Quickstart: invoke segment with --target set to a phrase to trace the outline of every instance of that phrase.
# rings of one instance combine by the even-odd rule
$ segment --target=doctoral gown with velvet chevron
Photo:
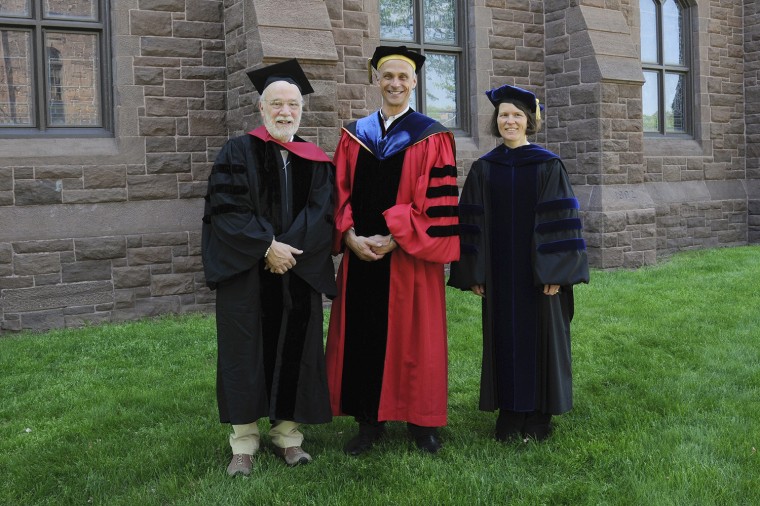
[[[360,419],[398,420],[429,427],[444,426],[447,419],[447,347],[444,264],[459,257],[455,152],[452,134],[431,118],[410,110],[395,121],[385,133],[378,112],[351,124],[344,129],[334,157],[337,184],[334,252],[342,251],[342,235],[353,226],[359,236],[392,235],[399,246],[380,261],[364,262],[346,248],[338,274],[339,295],[333,301],[327,345],[327,369],[333,415],[348,414]]]
[[[550,414],[560,414],[572,409],[572,389],[570,327],[574,309],[573,285],[589,280],[587,257],[578,212],[579,207],[564,167],[558,156],[538,146],[530,144],[512,150],[502,145],[474,162],[466,180],[460,201],[462,240],[460,261],[452,263],[449,285],[465,290],[477,285],[485,285],[485,296],[482,302],[483,350],[480,398],[480,410],[504,409],[517,412],[539,411]],[[543,295],[543,285],[561,285],[560,294],[553,296]]]
[[[330,253],[333,216],[334,169],[327,155],[315,145],[296,137],[293,142],[283,143],[273,139],[262,126],[246,135],[230,139],[220,151],[209,177],[202,237],[202,256],[207,285],[217,292],[216,304],[218,353],[217,370],[217,397],[220,421],[244,425],[263,417],[307,423],[323,423],[331,420],[324,360],[322,294],[335,295],[334,268]],[[264,270],[264,256],[273,238],[304,251],[296,259],[296,265],[283,276]],[[283,159],[282,150],[287,151],[287,164]]]

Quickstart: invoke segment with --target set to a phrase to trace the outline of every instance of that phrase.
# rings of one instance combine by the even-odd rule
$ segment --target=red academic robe
[[[439,131],[406,148],[395,205],[383,212],[388,229],[399,246],[391,254],[387,342],[378,413],[378,421],[399,420],[432,427],[445,425],[447,420],[447,344],[444,275],[444,264],[459,258],[458,218],[456,212],[444,216],[432,209],[457,209],[455,148],[452,134]],[[333,415],[342,415],[341,396],[345,335],[345,304],[346,282],[350,255],[344,254],[337,276],[338,295],[333,301],[326,352],[328,380]],[[352,183],[359,151],[367,148],[345,128],[334,156],[337,189],[333,253],[341,252],[343,234],[354,225],[351,200]],[[429,235],[431,229],[449,229],[444,233]]]

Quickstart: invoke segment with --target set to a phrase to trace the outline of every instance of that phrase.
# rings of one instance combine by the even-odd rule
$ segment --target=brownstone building
[[[215,154],[227,138],[257,126],[256,95],[244,70],[297,56],[317,90],[307,98],[300,134],[331,152],[336,145],[342,125],[379,108],[379,92],[368,84],[366,61],[378,43],[405,44],[428,56],[412,107],[439,119],[456,133],[461,181],[473,160],[498,143],[487,131],[492,108],[482,92],[505,82],[532,89],[546,105],[545,125],[537,140],[562,156],[581,200],[590,257],[596,268],[648,266],[677,250],[760,243],[760,6],[756,0],[116,0],[13,0],[0,4],[0,333],[128,320],[162,313],[212,309],[214,294],[205,289],[199,253],[202,198]]]

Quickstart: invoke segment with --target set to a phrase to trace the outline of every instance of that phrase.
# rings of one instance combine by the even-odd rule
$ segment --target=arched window
[[[686,5],[676,0],[640,0],[641,38],[641,59],[645,82],[642,92],[643,126],[645,134],[670,135],[686,135],[692,133],[691,88],[689,22]]]
[[[466,119],[465,80],[466,72],[464,30],[467,26],[465,20],[465,6],[463,0],[380,0],[380,36],[382,45],[404,45],[425,55],[427,59],[418,79],[418,85],[411,99],[411,107],[433,118],[452,130],[467,129]]]

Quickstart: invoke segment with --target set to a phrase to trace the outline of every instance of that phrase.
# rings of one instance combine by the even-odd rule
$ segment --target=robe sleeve
[[[359,146],[347,133],[343,132],[333,158],[335,166],[335,202],[334,223],[332,253],[337,255],[343,251],[343,234],[354,226],[352,210],[350,198],[351,194],[351,184],[353,176],[353,169],[352,164],[357,159]]]
[[[579,203],[574,194],[564,166],[558,158],[543,164],[538,180],[538,201],[536,207],[534,233],[533,232],[534,278],[537,285],[555,285],[570,286],[581,282],[589,283],[589,270],[585,242],[581,235],[582,225],[579,214]]]
[[[272,225],[256,213],[256,191],[253,187],[255,167],[250,166],[244,154],[244,144],[239,137],[227,142],[218,155],[209,176],[203,222],[202,241],[202,254],[206,283],[213,289],[219,283],[251,268],[263,257],[274,236]]]
[[[486,223],[484,193],[485,188],[483,162],[475,161],[467,175],[459,203],[460,229],[460,260],[451,263],[448,285],[463,290],[470,290],[473,285],[486,285]]]
[[[388,229],[404,252],[416,258],[430,262],[445,263],[459,259],[458,204],[458,188],[456,182],[456,165],[453,141],[450,133],[446,132],[433,135],[407,149],[404,161],[404,170],[413,170],[416,177],[411,201],[405,202],[399,201],[383,213]]]
[[[296,264],[292,269],[294,273],[303,279],[319,292],[331,296],[335,295],[334,269],[330,255],[333,223],[334,170],[330,163],[314,162],[314,168],[308,203],[295,218],[287,231],[276,237],[277,241],[285,243],[302,250],[302,254],[296,256]]]

